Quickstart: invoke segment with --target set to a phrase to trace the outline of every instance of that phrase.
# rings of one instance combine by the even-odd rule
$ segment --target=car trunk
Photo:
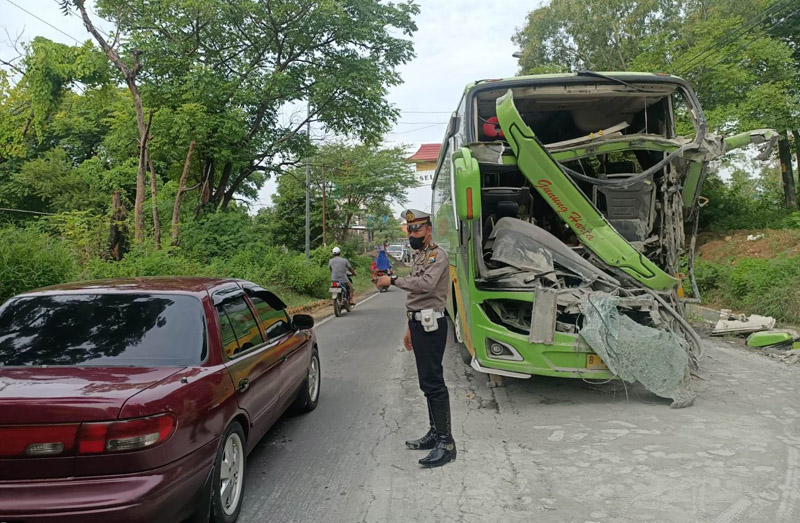
[[[126,401],[134,395],[177,372],[179,367],[150,368],[146,367],[38,367],[0,368],[0,480],[68,477],[74,474],[76,439],[82,423],[116,420]],[[30,457],[32,445],[63,445],[63,451],[45,449],[37,457]]]

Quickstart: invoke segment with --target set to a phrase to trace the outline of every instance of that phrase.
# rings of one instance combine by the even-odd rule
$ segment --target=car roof
[[[250,283],[243,280],[227,278],[217,278],[176,276],[177,277],[144,277],[109,279],[73,282],[36,289],[22,294],[20,296],[66,294],[111,293],[143,292],[147,293],[164,292],[176,292],[190,294],[202,294],[225,283]]]

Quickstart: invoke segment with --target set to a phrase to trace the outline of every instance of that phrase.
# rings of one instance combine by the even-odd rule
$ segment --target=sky
[[[400,119],[386,138],[387,145],[407,144],[411,155],[421,143],[441,143],[449,115],[456,107],[466,84],[479,79],[508,77],[518,73],[517,60],[511,56],[517,49],[511,41],[512,35],[524,25],[528,12],[542,4],[542,0],[528,2],[517,0],[417,0],[420,12],[416,19],[418,30],[414,36],[416,57],[399,69],[405,83],[391,89],[388,98],[401,112]],[[0,0],[0,26],[6,31],[0,32],[0,56],[4,59],[14,58],[15,54],[8,41],[16,39],[19,34],[25,42],[40,34],[55,41],[73,44],[90,38],[78,16],[63,16],[55,0]],[[430,186],[426,185],[408,191],[408,207],[425,210],[430,207]],[[261,189],[256,207],[268,205],[275,190],[275,180],[271,180]],[[392,208],[398,212],[404,207],[396,203]]]

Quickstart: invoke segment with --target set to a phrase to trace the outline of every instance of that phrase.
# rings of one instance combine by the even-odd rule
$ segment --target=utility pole
[[[310,258],[310,158],[307,156],[306,160],[305,173],[306,180],[305,181],[306,189],[305,212],[305,256],[308,261]],[[310,145],[311,140],[310,131],[310,102],[307,108],[307,134]]]
[[[324,162],[321,167],[322,169],[322,217],[323,239],[323,245],[327,245],[326,224],[326,190],[325,167]]]

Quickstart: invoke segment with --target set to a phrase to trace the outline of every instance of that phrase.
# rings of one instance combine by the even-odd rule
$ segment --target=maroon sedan
[[[191,517],[199,521],[234,522],[242,503],[247,454],[287,408],[308,412],[316,408],[320,389],[320,363],[310,315],[287,316],[285,304],[272,293],[248,281],[198,278],[162,278],[84,282],[43,289],[14,297],[0,307],[0,522],[179,522]]]

